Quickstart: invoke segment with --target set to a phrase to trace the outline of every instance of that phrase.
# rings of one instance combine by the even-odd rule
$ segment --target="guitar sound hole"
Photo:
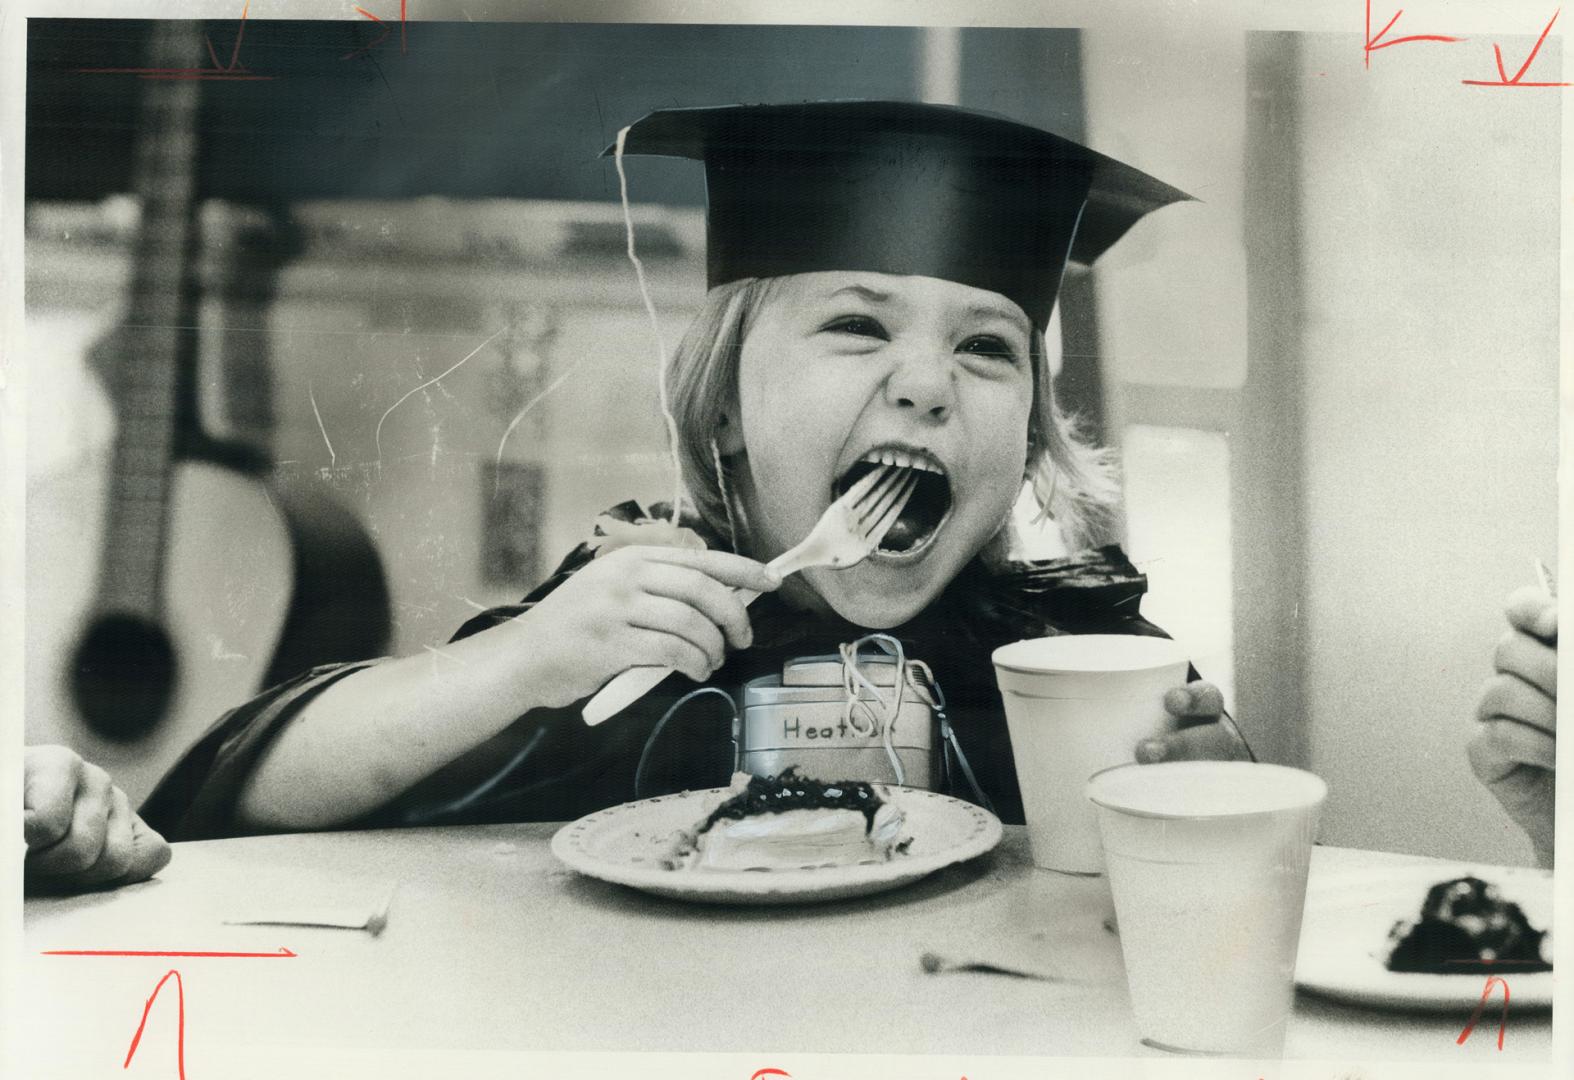
[[[176,657],[168,634],[159,626],[133,615],[112,615],[99,618],[81,640],[72,669],[72,692],[85,725],[102,737],[118,741],[129,741],[149,733],[167,716],[176,678]]]

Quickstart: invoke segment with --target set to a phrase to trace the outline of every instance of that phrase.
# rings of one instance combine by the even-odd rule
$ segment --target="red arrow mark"
[[[205,33],[204,38],[212,64],[212,68],[155,68],[141,67],[119,68],[74,68],[72,73],[115,74],[135,74],[144,79],[171,80],[228,81],[270,81],[276,76],[252,74],[239,60],[250,1],[246,0],[240,20],[240,25],[228,65],[221,65],[210,38]]]
[[[1500,985],[1503,993],[1503,1005],[1497,1040],[1497,1047],[1500,1052],[1503,1048],[1505,1032],[1509,1013],[1510,994],[1508,981],[1500,976],[1490,976],[1487,980],[1482,996],[1465,1027],[1456,1040],[1456,1045],[1463,1045],[1472,1033],[1490,998],[1495,985]]]
[[[1467,39],[1440,35],[1411,35],[1384,41],[1383,37],[1397,22],[1403,13],[1403,9],[1398,10],[1385,26],[1374,37],[1371,33],[1371,0],[1366,1],[1366,36],[1364,50],[1366,67],[1370,68],[1370,57],[1372,52],[1402,44],[1418,42],[1436,42],[1457,43]]]
[[[383,20],[376,15],[356,5],[353,9],[359,14],[369,19],[383,28],[378,37],[365,47],[346,54],[340,59],[352,59],[368,53],[382,43],[390,33]],[[401,54],[407,54],[407,0],[401,0],[400,13]]]
[[[1572,85],[1568,82],[1524,82],[1523,77],[1537,55],[1561,10],[1557,8],[1524,62],[1512,78],[1507,75],[1499,45],[1494,42],[1494,52],[1499,75],[1499,80],[1460,80],[1464,85],[1489,86],[1542,87],[1563,87]]]
[[[160,980],[143,1008],[141,1019],[129,1047],[122,1069],[129,1067],[140,1043],[150,1011],[167,981],[173,976],[176,982],[178,998],[177,1061],[179,1080],[187,1080],[184,1065],[184,1040],[185,1022],[183,980],[178,970],[172,968]]]
[[[240,25],[228,67],[221,67],[209,36],[204,35],[206,45],[215,70],[227,73],[238,70],[243,71],[247,70],[238,64],[250,0],[246,0],[240,21]]]
[[[45,950],[40,955],[62,956],[165,957],[230,958],[294,958],[298,955],[286,947],[280,947],[277,951],[269,952],[180,951],[168,950]]]

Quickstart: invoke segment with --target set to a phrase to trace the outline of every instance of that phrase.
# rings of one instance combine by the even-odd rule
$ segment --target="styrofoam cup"
[[[1129,635],[1068,635],[1019,641],[994,650],[992,657],[1005,710],[1033,861],[1040,868],[1088,874],[1102,873],[1104,866],[1095,813],[1083,794],[1088,778],[1101,769],[1133,760],[1137,743],[1169,728],[1162,697],[1169,688],[1185,684],[1189,664],[1185,651],[1172,639]]]
[[[1271,764],[1191,761],[1114,767],[1095,775],[1085,789],[1097,811],[1135,1018],[1145,1043],[1166,1050],[1264,1057],[1281,1055],[1293,998],[1293,980],[1310,854],[1327,785],[1310,772]]]

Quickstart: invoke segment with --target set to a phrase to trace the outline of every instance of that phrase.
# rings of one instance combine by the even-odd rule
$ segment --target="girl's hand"
[[[1506,613],[1510,628],[1499,641],[1494,658],[1495,673],[1482,687],[1477,706],[1478,730],[1467,749],[1473,769],[1532,841],[1538,860],[1546,867],[1552,863],[1554,769],[1555,765],[1557,655],[1557,602],[1539,587],[1519,589],[1508,598]]]
[[[749,648],[753,631],[742,599],[732,590],[773,591],[781,579],[756,560],[725,552],[649,546],[629,546],[596,558],[512,623],[529,635],[528,654],[531,674],[530,695],[537,704],[560,708],[591,695],[614,676],[633,666],[671,667],[702,683],[724,663],[727,650]]]
[[[1176,729],[1163,735],[1143,740],[1136,749],[1136,760],[1142,764],[1186,760],[1249,760],[1252,755],[1231,721],[1225,721],[1222,693],[1213,684],[1199,680],[1172,689],[1166,693],[1163,703]]]
[[[147,880],[168,864],[172,855],[168,844],[130,809],[127,798],[105,771],[64,746],[43,746],[24,749],[24,887],[27,892],[54,892],[109,887]]]

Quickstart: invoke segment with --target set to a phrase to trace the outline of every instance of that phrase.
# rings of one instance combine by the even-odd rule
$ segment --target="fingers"
[[[713,662],[709,654],[681,636],[664,631],[641,628],[634,628],[629,632],[633,635],[631,653],[640,659],[628,661],[627,666],[660,666],[674,669],[696,682],[705,682],[720,663]]]
[[[143,880],[159,872],[172,858],[168,843],[135,815],[124,792],[114,785],[108,773],[63,746],[30,747],[24,751],[24,835],[27,847],[23,876],[28,889],[88,888]]]
[[[622,548],[649,562],[659,562],[686,567],[700,572],[727,587],[760,592],[774,591],[781,583],[781,578],[763,564],[753,559],[721,551],[658,547]]]
[[[29,851],[40,850],[60,841],[69,831],[78,788],[82,779],[84,763],[76,753],[63,746],[28,747],[24,752],[24,840]]]
[[[127,797],[118,787],[112,787],[109,799],[109,813],[105,823],[104,840],[96,860],[79,875],[76,881],[83,886],[104,885],[120,881],[131,868],[133,852],[133,822],[135,815],[130,809]]]
[[[1175,721],[1177,730],[1141,741],[1136,750],[1136,760],[1144,765],[1163,761],[1248,759],[1249,754],[1237,734],[1219,720],[1224,711],[1222,692],[1214,685],[1201,679],[1169,690],[1164,697],[1164,709]]]
[[[1520,678],[1555,700],[1557,687],[1557,653],[1555,647],[1525,632],[1510,629],[1500,638],[1494,656],[1494,666],[1498,672]]]
[[[596,559],[510,624],[525,635],[531,646],[521,658],[534,672],[531,683],[542,690],[542,704],[565,704],[591,695],[619,673],[633,667],[669,667],[703,683],[725,661],[728,648],[743,649],[753,644],[753,632],[740,589],[757,594],[777,589],[781,580],[757,561],[729,553],[637,545],[620,548]]]
[[[1539,586],[1524,586],[1514,591],[1507,599],[1505,613],[1510,625],[1549,644],[1555,644],[1557,636],[1557,601]]]
[[[710,628],[719,630],[715,637],[725,636],[726,644],[734,649],[748,648],[752,643],[752,629],[746,608],[735,591],[704,572],[687,567],[656,562],[643,567],[640,584],[648,593],[682,603],[704,618]],[[703,648],[708,648],[708,642],[685,634],[690,641]],[[719,663],[723,655],[719,650],[715,655]]]
[[[1522,766],[1531,766],[1549,771],[1555,769],[1555,741],[1552,736],[1534,727],[1508,720],[1497,720],[1483,723],[1467,746],[1467,753],[1474,772],[1484,784],[1494,785]]]
[[[1136,748],[1136,760],[1142,764],[1176,761],[1229,760],[1246,760],[1249,756],[1243,743],[1225,724],[1215,722],[1195,725],[1144,740]]]
[[[1537,687],[1514,675],[1500,674],[1485,680],[1478,701],[1476,718],[1483,722],[1498,720],[1511,721],[1537,728],[1549,737],[1556,736],[1556,704],[1554,699]]]
[[[172,853],[170,846],[161,834],[145,824],[139,816],[132,814],[131,856],[130,865],[123,878],[124,884],[146,880],[159,872],[171,861]]]
[[[1166,711],[1172,716],[1182,721],[1207,722],[1216,720],[1225,710],[1221,691],[1211,683],[1199,680],[1170,690],[1165,694],[1164,703]]]
[[[685,602],[657,595],[645,595],[632,606],[627,615],[629,625],[637,630],[649,631],[679,639],[691,648],[681,652],[685,659],[692,662],[692,653],[697,653],[702,670],[701,679],[705,678],[725,661],[726,645],[722,631],[702,612]],[[678,665],[672,665],[688,673],[688,668]]]
[[[103,852],[115,791],[108,774],[99,767],[84,762],[67,833],[49,847],[28,850],[26,866],[29,873],[52,877],[75,877],[95,865]]]

